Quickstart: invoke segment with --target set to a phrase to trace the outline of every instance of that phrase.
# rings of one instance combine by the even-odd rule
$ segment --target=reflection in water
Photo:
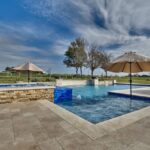
[[[80,100],[82,99],[81,95],[77,95],[77,99]]]

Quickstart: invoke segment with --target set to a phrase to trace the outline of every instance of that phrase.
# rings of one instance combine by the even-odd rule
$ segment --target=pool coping
[[[150,87],[144,87],[142,88],[133,88],[132,91],[133,91],[132,94],[132,98],[137,98],[146,99],[150,99],[150,95],[145,94],[141,94],[140,92],[140,94],[136,93],[133,92],[143,90],[148,90],[149,89],[150,91]],[[108,94],[122,96],[130,97],[130,90],[129,89],[126,89],[122,90],[116,90],[108,92]]]
[[[131,112],[127,114],[113,118],[109,120],[95,124],[92,123],[80,117],[65,109],[53,103],[46,100],[39,101],[39,103],[43,105],[65,120],[65,121],[69,123],[76,128],[94,140],[103,136],[109,134],[109,133],[125,127],[139,120],[148,116],[150,116],[150,106],[149,106],[133,112]]]
[[[52,89],[56,87],[54,86],[36,86],[34,87],[18,87],[4,88],[0,88],[0,92],[7,91],[16,91],[29,90],[33,90],[46,89]]]
[[[145,86],[149,87],[150,85],[150,84],[146,84],[136,83],[132,83],[133,86]],[[114,84],[121,85],[130,85],[130,83],[122,82],[118,82]]]

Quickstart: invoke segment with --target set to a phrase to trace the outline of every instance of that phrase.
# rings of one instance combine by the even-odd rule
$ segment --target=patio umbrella
[[[113,72],[119,72],[117,73],[122,72],[129,73],[130,79],[130,97],[132,97],[132,73],[145,72],[146,72],[150,71],[150,58],[140,55],[135,52],[128,52],[124,54],[115,59],[109,66],[107,70]]]
[[[28,63],[18,66],[14,68],[13,69],[13,70],[18,71],[27,71],[28,73],[28,83],[30,80],[30,72],[35,72],[44,73],[44,71],[40,68],[32,63],[28,62]]]

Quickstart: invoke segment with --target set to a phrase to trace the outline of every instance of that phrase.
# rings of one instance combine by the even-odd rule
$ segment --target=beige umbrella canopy
[[[28,62],[28,63],[18,66],[12,69],[14,70],[21,71],[25,71],[38,72],[44,73],[44,71],[40,68],[32,63]]]
[[[108,71],[117,72],[122,72],[131,73],[129,72],[133,73],[144,72],[150,71],[150,58],[137,54],[135,53],[137,52],[129,52],[127,53],[126,53],[120,56],[114,60],[108,68]],[[131,69],[130,71],[130,67],[131,65]]]
[[[13,69],[13,70],[18,71],[27,71],[28,73],[28,83],[30,80],[30,72],[37,72],[44,73],[44,71],[40,68],[32,63],[28,62],[28,63],[18,66],[14,68]]]
[[[150,71],[150,58],[140,55],[135,52],[128,52],[124,54],[115,59],[109,66],[107,70],[113,72],[122,72],[129,73],[130,75],[130,94],[132,97],[132,73],[145,72],[146,72]]]

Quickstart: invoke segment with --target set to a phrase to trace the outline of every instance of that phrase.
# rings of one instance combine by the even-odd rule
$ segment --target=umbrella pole
[[[130,108],[131,110],[132,102],[132,63],[130,61]]]
[[[132,98],[132,69],[131,65],[132,65],[130,61],[130,98]]]

